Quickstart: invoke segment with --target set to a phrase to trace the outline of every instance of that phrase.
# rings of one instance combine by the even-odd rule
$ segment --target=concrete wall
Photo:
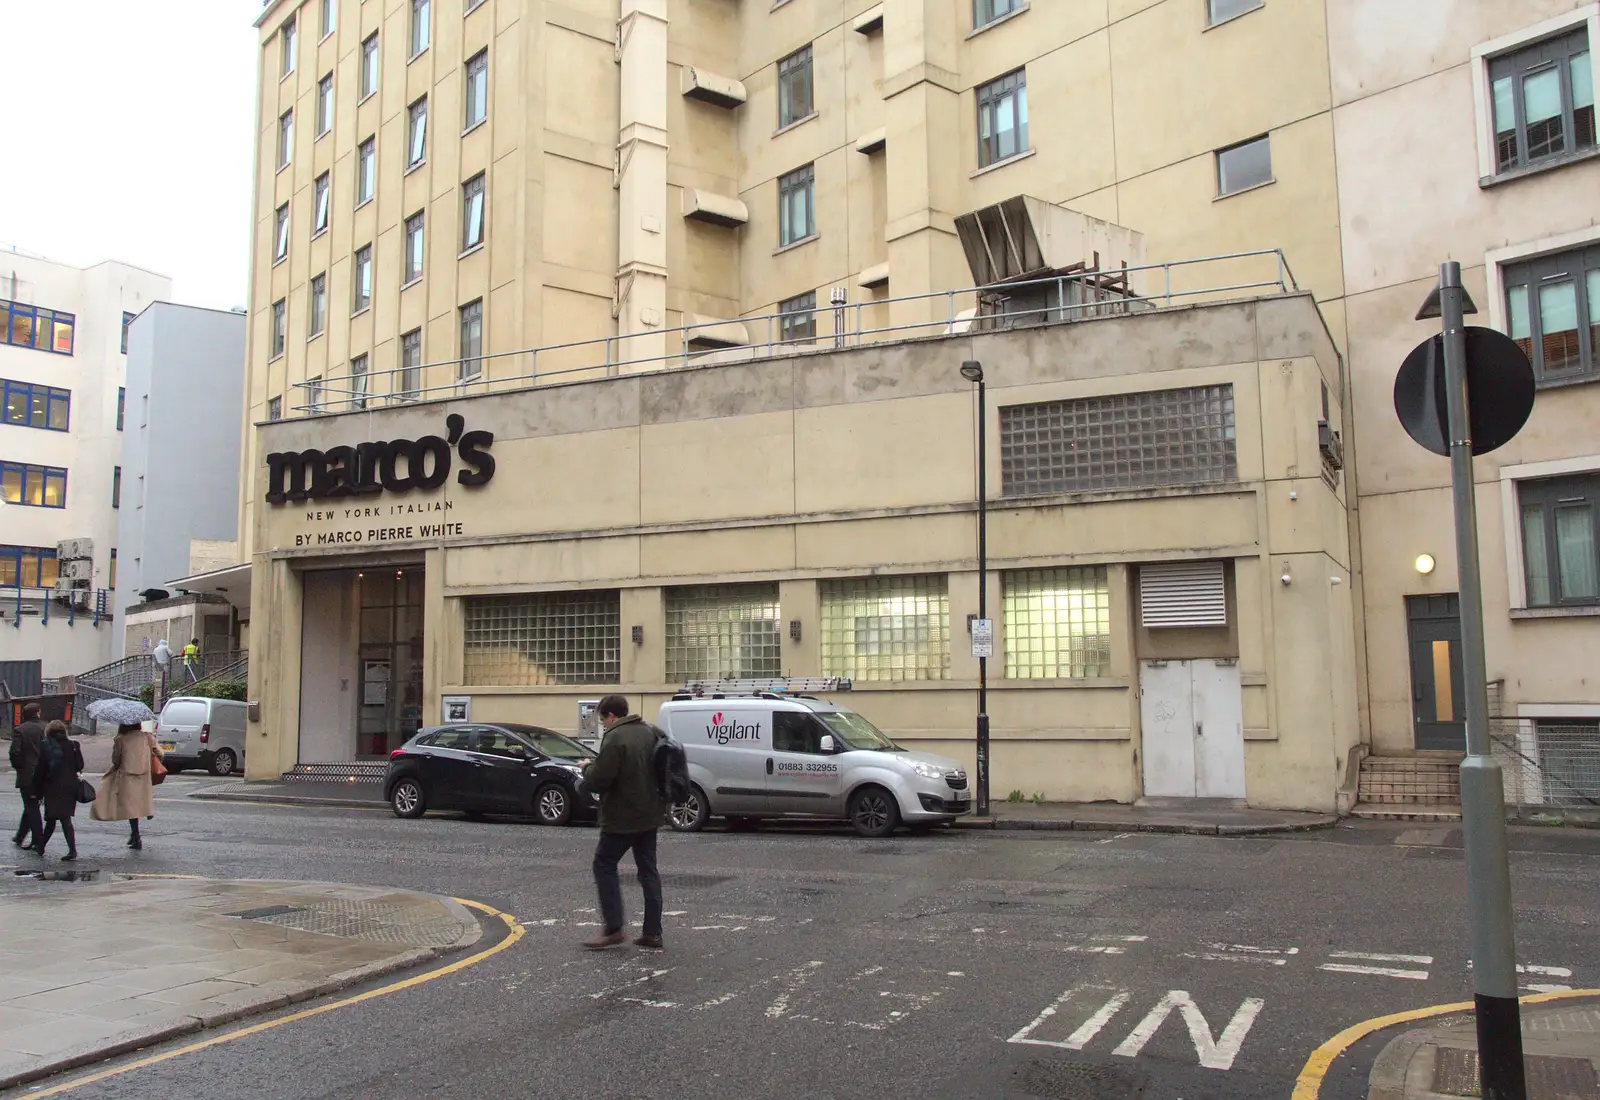
[[[246,318],[239,314],[159,302],[143,312],[131,325],[123,463],[124,501],[118,517],[119,572],[118,610],[138,604],[140,591],[162,587],[191,573],[191,542],[196,539],[229,542],[237,538],[239,458],[242,440],[236,426],[244,388],[243,342]]]

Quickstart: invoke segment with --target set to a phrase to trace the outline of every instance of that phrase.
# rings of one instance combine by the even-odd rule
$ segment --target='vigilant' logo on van
[[[722,745],[740,741],[759,741],[760,729],[759,724],[742,724],[736,721],[724,721],[724,713],[716,712],[707,728],[708,740],[713,740]]]

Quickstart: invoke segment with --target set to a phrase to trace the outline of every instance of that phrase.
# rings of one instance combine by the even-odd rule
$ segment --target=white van
[[[731,819],[804,818],[847,821],[864,837],[886,837],[902,823],[921,832],[972,811],[967,775],[960,765],[948,758],[904,749],[855,712],[812,696],[756,687],[740,690],[743,681],[692,685],[661,706],[658,724],[685,748],[693,791],[691,798],[668,812],[673,829],[698,832],[712,815]],[[848,690],[849,681],[829,681],[826,690]]]
[[[174,773],[193,767],[205,767],[215,776],[228,776],[239,770],[244,761],[247,707],[245,702],[197,697],[173,697],[166,702],[156,722],[156,738],[162,750],[166,767]]]

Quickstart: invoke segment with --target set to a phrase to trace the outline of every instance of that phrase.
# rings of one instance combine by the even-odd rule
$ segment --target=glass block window
[[[616,589],[471,597],[464,599],[464,681],[471,685],[532,686],[562,684],[614,684],[620,682],[621,629],[620,624],[620,594]]]
[[[693,679],[773,679],[782,675],[778,586],[772,583],[668,588],[666,595],[666,661],[668,682],[677,683]]]
[[[1110,676],[1111,642],[1108,575],[1105,567],[1065,567],[1004,573],[1003,606],[1004,675],[1009,679],[1076,678]]]
[[[821,582],[821,643],[823,676],[845,677],[858,681],[915,681],[948,679],[950,663],[950,635],[947,578],[944,574],[850,578]]]
[[[1002,493],[1009,496],[1233,482],[1238,475],[1232,385],[1224,384],[1009,406],[1000,408]]]

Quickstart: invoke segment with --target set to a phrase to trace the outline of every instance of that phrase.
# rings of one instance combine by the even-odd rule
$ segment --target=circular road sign
[[[1513,438],[1527,421],[1535,400],[1535,379],[1527,356],[1516,342],[1497,330],[1475,326],[1465,327],[1466,362],[1471,448],[1473,456],[1492,452]],[[1449,431],[1442,334],[1437,334],[1417,345],[1404,361],[1396,377],[1393,398],[1398,418],[1413,440],[1432,453],[1449,455]]]

